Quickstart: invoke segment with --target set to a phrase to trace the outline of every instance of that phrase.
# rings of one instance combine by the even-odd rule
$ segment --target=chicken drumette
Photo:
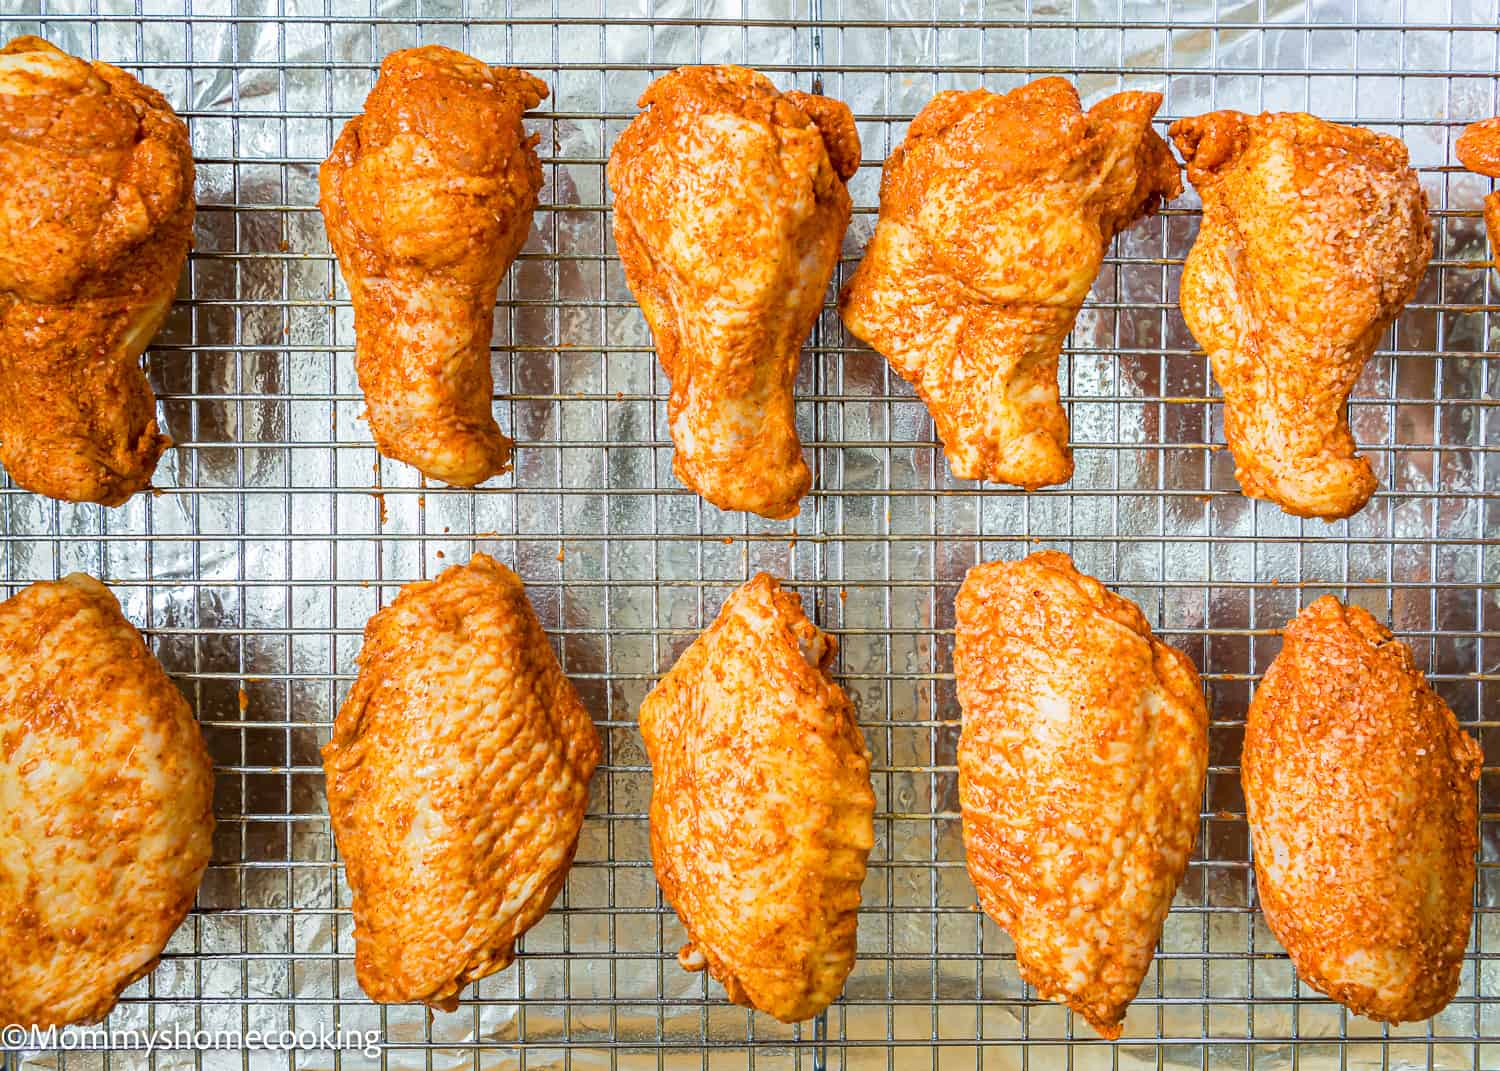
[[[498,428],[490,407],[493,387],[489,350],[498,284],[526,239],[543,178],[533,136],[526,135],[521,116],[547,96],[547,86],[527,72],[489,66],[443,46],[425,46],[389,54],[362,114],[347,123],[320,171],[320,208],[354,306],[357,374],[366,399],[370,426],[380,451],[450,485],[472,486],[509,468],[512,443]]]
[[[1188,657],[1156,639],[1137,606],[1077,571],[1066,554],[1043,550],[1021,561],[982,564],[970,570],[957,596],[955,666],[963,723],[958,753],[959,791],[968,866],[983,909],[1014,938],[1019,969],[1043,998],[1066,1002],[1106,1038],[1118,1038],[1128,1004],[1140,987],[1194,843],[1207,765],[1207,713],[1197,672]]]
[[[127,985],[151,971],[166,943],[191,908],[210,855],[214,825],[212,764],[190,708],[105,587],[92,577],[76,573],[60,581],[33,584],[0,605],[0,945],[0,1023],[45,1027],[103,1019]]]
[[[649,826],[654,866],[665,897],[678,913],[689,938],[677,957],[687,971],[706,970],[723,984],[730,999],[792,1023],[816,1015],[838,996],[854,963],[861,884],[874,835],[869,753],[846,695],[829,673],[837,642],[808,621],[797,597],[761,573],[729,597],[714,624],[692,644],[641,705],[640,726],[654,774]]]
[[[638,102],[645,110],[620,136],[610,156],[608,179],[614,195],[614,231],[627,282],[650,325],[659,357],[671,383],[668,416],[678,478],[720,509],[750,511],[773,519],[795,516],[811,481],[796,430],[792,391],[800,348],[818,315],[853,206],[844,184],[859,166],[859,144],[851,113],[840,101],[798,92],[780,93],[766,77],[742,67],[681,68],[653,82]]]
[[[1150,127],[1162,97],[1154,93],[1128,92],[1108,97],[1085,113],[1071,84],[1048,77],[1001,96],[982,90],[941,93],[924,108],[884,167],[878,224],[866,255],[840,297],[841,316],[849,331],[882,353],[928,404],[955,476],[1036,487],[1065,482],[1073,471],[1066,415],[1058,400],[1058,355],[1114,236],[1181,191],[1179,169],[1167,145]]]
[[[1285,630],[1283,647],[1252,699],[1245,730],[1242,777],[1253,847],[1258,897],[1267,922],[1291,956],[1302,980],[1361,1015],[1389,1022],[1419,1021],[1438,1013],[1455,995],[1469,936],[1478,839],[1476,791],[1483,753],[1416,667],[1410,650],[1364,610],[1325,595],[1299,614]]]
[[[168,312],[192,238],[194,169],[186,127],[159,93],[109,64],[84,62],[35,37],[21,37],[0,48],[0,399],[0,461],[19,485],[54,498],[117,506],[148,485],[159,458],[171,441],[158,431],[153,393],[138,362]]]
[[[1500,117],[1471,124],[1457,140],[1455,148],[1459,160],[1467,169],[1491,178],[1500,178]],[[1500,256],[1500,203],[1500,191],[1490,192],[1484,202],[1484,217],[1493,256]]]
[[[1224,425],[1243,493],[1272,501],[1293,515],[1337,520],[1361,509],[1378,485],[1368,461],[1357,455],[1345,412],[1349,393],[1388,326],[1414,294],[1433,250],[1426,199],[1400,140],[1302,114],[1249,115],[1223,111],[1178,121],[1170,130],[1204,203],[1201,229],[1184,267],[1179,300],[1188,328],[1208,353],[1225,398]]]
[[[382,1002],[420,1001],[451,1011],[465,985],[511,964],[516,940],[544,914],[566,879],[583,821],[590,779],[602,747],[591,719],[562,670],[515,574],[481,553],[467,565],[448,568],[436,580],[411,584],[367,623],[357,677],[323,752],[331,819],[353,896],[357,978],[370,999]]]

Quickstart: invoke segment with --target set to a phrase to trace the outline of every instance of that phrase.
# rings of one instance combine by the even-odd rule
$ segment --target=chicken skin
[[[1260,904],[1272,931],[1288,951],[1302,980],[1360,1015],[1387,1022],[1421,1021],[1436,1014],[1454,997],[1469,936],[1478,839],[1476,784],[1482,765],[1481,750],[1422,676],[1409,649],[1365,611],[1325,595],[1299,614],[1286,629],[1282,651],[1268,669],[1248,711],[1241,770]]]
[[[955,666],[963,722],[958,753],[959,794],[968,867],[984,911],[1013,937],[1020,972],[1044,999],[1064,1002],[1109,1040],[1119,1037],[1128,1005],[1139,989],[1194,844],[1207,766],[1207,715],[1199,676],[1187,656],[1156,639],[1137,606],[1077,571],[1066,554],[1043,550],[1021,561],[980,564],[970,570],[957,596]]]
[[[336,719],[332,738],[323,750],[330,816],[353,896],[357,979],[370,999],[385,1003],[415,1001],[452,1011],[465,985],[510,965],[516,940],[543,916],[562,887],[573,858],[601,745],[595,727],[557,660],[516,574],[485,555],[476,553],[468,565],[448,568],[436,580],[410,584],[367,623],[356,682]]]
[[[429,478],[468,487],[509,469],[513,441],[502,434],[490,410],[493,387],[489,350],[498,285],[527,237],[543,178],[533,136],[526,135],[521,117],[549,94],[545,84],[526,72],[489,66],[441,45],[394,51],[384,61],[363,113],[347,122],[320,172],[320,208],[353,303],[356,338],[356,368],[376,445],[383,455],[413,465]]]
[[[1472,123],[1456,141],[1455,150],[1460,162],[1469,170],[1491,178],[1500,178],[1500,117]],[[1484,202],[1484,218],[1493,256],[1500,247],[1500,191],[1490,192]]]
[[[638,718],[654,776],[649,835],[657,879],[689,936],[677,959],[688,971],[706,970],[725,987],[730,1000],[793,1023],[816,1015],[838,996],[854,963],[860,890],[874,838],[870,756],[848,698],[829,673],[838,643],[807,620],[798,598],[761,573],[729,597],[714,624],[693,643],[644,701]]]
[[[941,93],[924,108],[884,167],[878,224],[866,255],[840,296],[840,311],[847,330],[879,351],[916,390],[932,414],[954,476],[1036,487],[1066,482],[1073,472],[1067,417],[1059,401],[1057,374],[1059,353],[1115,235],[1182,191],[1177,163],[1150,123],[1161,102],[1160,94],[1135,92],[1115,94],[1083,113],[1075,88],[1061,78],[1044,78],[1001,96],[982,90]]]
[[[0,48],[0,398],[0,461],[18,485],[52,498],[117,506],[148,486],[160,456],[171,441],[158,430],[154,397],[139,360],[170,309],[192,235],[194,169],[187,129],[160,94],[112,65],[76,59],[37,37],[21,37]]]
[[[104,1019],[128,985],[152,971],[164,946],[191,908],[210,855],[213,827],[212,763],[191,710],[107,589],[94,578],[75,573],[60,581],[35,583],[0,605],[0,944],[0,1023],[44,1028]]]
[[[1358,456],[1346,417],[1347,397],[1383,334],[1415,292],[1433,250],[1426,199],[1400,140],[1302,114],[1247,115],[1225,110],[1179,121],[1169,128],[1204,204],[1201,229],[1185,264],[1179,301],[1188,327],[1207,352],[1225,397],[1224,427],[1243,494],[1274,502],[1291,515],[1334,520],[1362,509],[1378,484],[1368,461]]]
[[[672,383],[667,416],[675,448],[674,469],[679,479],[719,509],[748,511],[779,520],[795,516],[812,482],[796,431],[792,391],[801,347],[818,316],[853,207],[845,185],[859,165],[860,146],[851,114],[843,102],[798,92],[781,93],[758,72],[735,66],[681,68],[652,82],[638,103],[645,109],[619,137],[609,159],[608,180],[614,196],[614,233],[627,281],[651,329],[661,363]]]

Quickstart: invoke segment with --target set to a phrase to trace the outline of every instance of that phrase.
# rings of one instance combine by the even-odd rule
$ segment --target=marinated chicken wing
[[[43,1027],[98,1021],[108,1013],[125,987],[153,970],[161,951],[191,908],[210,855],[213,827],[211,762],[192,712],[107,589],[94,578],[76,573],[60,581],[33,584],[0,605],[0,946],[0,1023]]]
[[[1455,995],[1469,933],[1478,841],[1476,790],[1483,754],[1416,667],[1409,649],[1365,611],[1325,595],[1299,614],[1286,629],[1282,651],[1268,669],[1248,711],[1241,771],[1260,902],[1270,928],[1290,954],[1301,979],[1361,1015],[1388,1022],[1420,1021],[1438,1013]]]
[[[562,670],[515,574],[485,555],[476,553],[468,565],[448,568],[436,580],[411,584],[367,623],[356,682],[337,716],[332,739],[323,750],[330,816],[353,896],[357,977],[366,994],[378,1002],[418,1001],[452,1011],[464,986],[511,964],[516,940],[543,916],[562,886],[573,858],[601,745],[591,719]]]
[[[671,382],[668,414],[677,477],[720,509],[750,511],[773,519],[795,516],[811,482],[796,430],[792,391],[800,348],[817,318],[852,210],[845,184],[858,167],[860,148],[851,113],[841,101],[797,92],[779,93],[767,78],[743,67],[681,68],[653,82],[638,101],[644,110],[619,137],[609,159],[608,180],[614,195],[614,232],[627,282],[650,325],[659,358]]]
[[[878,224],[866,255],[839,299],[846,328],[882,353],[928,404],[955,476],[1036,487],[1065,482],[1073,472],[1067,417],[1058,400],[1058,355],[1115,235],[1182,191],[1178,167],[1167,145],[1150,127],[1161,95],[1137,92],[1117,93],[1082,113],[1077,92],[1063,79],[1046,77],[1002,96],[982,90],[941,93],[924,108],[884,167]]]
[[[169,439],[157,429],[154,397],[139,360],[168,313],[191,242],[194,170],[187,128],[160,94],[110,64],[84,62],[35,37],[21,37],[0,48],[0,399],[0,460],[18,485],[54,498],[116,506],[147,486]]]
[[[806,619],[798,598],[761,573],[729,597],[714,624],[694,642],[643,702],[638,720],[653,770],[650,828],[653,862],[665,899],[674,907],[689,937],[677,958],[687,971],[706,970],[723,984],[731,1000],[793,1023],[816,1015],[838,996],[855,960],[857,916],[867,856],[873,844],[874,796],[869,775],[870,757],[847,697],[828,672],[838,645]]]
[[[534,143],[522,126],[522,114],[549,95],[545,84],[526,72],[487,65],[440,45],[391,52],[360,115],[347,123],[320,171],[320,208],[354,306],[356,367],[376,445],[383,455],[411,464],[431,478],[468,487],[509,469],[512,444],[494,421],[489,349],[498,284],[526,240],[543,177]]]
[[[1357,456],[1345,412],[1349,393],[1386,329],[1415,293],[1432,251],[1426,199],[1400,140],[1301,114],[1246,115],[1225,110],[1176,122],[1170,130],[1204,203],[1202,227],[1185,264],[1179,300],[1187,325],[1208,354],[1225,397],[1224,427],[1244,495],[1271,500],[1293,515],[1337,520],[1361,509],[1378,485],[1367,459]]]
[[[1147,970],[1194,843],[1207,765],[1207,715],[1198,674],[1187,656],[1156,639],[1137,606],[1077,571],[1066,554],[1044,550],[1018,562],[991,562],[971,568],[957,596],[955,665],[963,722],[958,754],[959,791],[968,866],[983,908],[1014,940],[1019,970],[1044,999],[1066,1002],[1106,1038],[1114,1039]]]
[[[1492,178],[1500,178],[1500,117],[1471,124],[1457,140],[1455,148],[1459,160],[1467,169]],[[1495,251],[1500,248],[1500,191],[1490,192],[1484,202],[1484,217],[1493,256],[1498,255]]]

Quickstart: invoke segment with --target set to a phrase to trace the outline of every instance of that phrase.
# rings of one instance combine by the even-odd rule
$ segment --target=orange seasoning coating
[[[859,166],[860,147],[852,116],[845,104],[822,96],[778,91],[766,77],[741,66],[681,68],[654,81],[639,100],[643,111],[617,139],[608,166],[616,241],[627,281],[651,329],[661,365],[671,380],[668,420],[675,447],[674,469],[679,479],[717,507],[781,519],[795,516],[812,480],[797,435],[792,389],[801,347],[819,314],[853,207],[845,184]]]
[[[1364,610],[1325,595],[1304,610],[1286,627],[1283,646],[1254,695],[1247,719],[1242,771],[1260,904],[1271,929],[1290,954],[1301,979],[1361,1015],[1390,1023],[1427,1019],[1455,996],[1470,928],[1478,836],[1476,790],[1483,753],[1416,667],[1410,650]]]
[[[601,745],[594,724],[562,670],[516,574],[482,553],[465,565],[449,567],[436,580],[408,584],[393,602],[369,619],[359,657],[359,674],[335,721],[333,737],[323,750],[330,816],[353,895],[356,974],[365,994],[379,1003],[418,1001],[452,1011],[464,986],[511,964],[516,940],[542,917],[562,887],[573,858]]]
[[[693,643],[643,702],[638,720],[654,773],[649,825],[653,862],[665,899],[674,907],[689,937],[677,959],[686,970],[708,970],[735,1003],[760,1009],[787,1023],[811,1018],[838,996],[854,963],[860,890],[874,836],[870,756],[848,698],[829,672],[838,644],[806,619],[799,599],[762,572],[729,597],[714,624]]]
[[[501,432],[491,412],[493,385],[489,352],[497,287],[528,236],[543,176],[535,148],[537,136],[526,134],[521,117],[549,94],[545,84],[526,72],[486,65],[462,53],[437,45],[395,51],[386,57],[362,114],[347,122],[319,174],[320,208],[354,306],[357,372],[376,445],[383,455],[411,464],[432,479],[468,487],[509,469],[512,441]]]
[[[1019,970],[1044,999],[1065,1002],[1106,1038],[1115,1039],[1148,967],[1195,840],[1207,765],[1207,714],[1198,673],[1186,655],[1156,639],[1137,606],[1077,571],[1066,554],[1042,550],[1018,562],[993,562],[972,567],[957,594],[955,664],[963,724],[958,753],[959,793],[968,866],[983,908],[1014,940]]]
[[[1108,97],[1084,113],[1076,90],[1062,78],[1044,78],[1001,96],[984,90],[941,92],[915,118],[905,139],[884,164],[877,229],[859,267],[840,295],[840,312],[848,331],[876,348],[917,391],[933,416],[954,476],[1038,487],[1068,481],[1073,471],[1066,414],[1060,404],[1057,378],[1059,353],[1115,235],[1182,191],[1178,165],[1150,123],[1162,100],[1156,93],[1126,92]]]
[[[123,989],[153,969],[164,947],[190,910],[210,857],[214,825],[212,764],[192,711],[104,584],[75,573],[60,581],[35,583],[0,604],[0,948],[0,1024],[45,1027],[98,1021],[109,1013]]]
[[[138,361],[169,312],[192,238],[194,168],[187,128],[162,95],[112,65],[76,59],[37,37],[21,37],[0,48],[0,400],[0,459],[16,484],[53,498],[118,506],[147,486],[169,439],[157,429],[155,399]]]
[[[1222,111],[1178,121],[1169,129],[1204,205],[1202,225],[1184,267],[1179,301],[1187,326],[1208,354],[1225,398],[1225,432],[1243,494],[1274,502],[1291,515],[1332,520],[1349,516],[1363,507],[1378,485],[1368,460],[1358,455],[1345,413],[1348,395],[1388,327],[1415,294],[1433,250],[1427,201],[1404,145],[1396,138],[1298,113],[1252,115]]]
[[[1454,147],[1460,162],[1469,170],[1491,178],[1500,178],[1500,116],[1471,124],[1457,140]],[[1487,195],[1484,201],[1484,218],[1493,257],[1500,246],[1500,190]]]

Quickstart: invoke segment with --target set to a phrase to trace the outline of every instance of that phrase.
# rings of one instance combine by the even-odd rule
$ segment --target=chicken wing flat
[[[509,469],[512,441],[502,434],[490,410],[493,387],[489,350],[498,285],[526,239],[543,178],[533,136],[526,135],[521,117],[549,94],[544,82],[522,71],[490,66],[444,46],[424,46],[387,55],[363,113],[347,123],[320,171],[320,208],[354,306],[357,369],[375,442],[381,454],[413,465],[427,476],[453,485],[470,486]]]
[[[878,224],[866,255],[840,296],[840,311],[848,331],[877,349],[917,391],[931,412],[955,476],[1035,487],[1066,482],[1073,472],[1067,417],[1059,402],[1057,375],[1060,350],[1115,235],[1182,191],[1178,165],[1150,123],[1162,100],[1156,93],[1129,92],[1113,95],[1083,113],[1074,87],[1061,78],[1044,78],[1001,96],[982,90],[940,93],[923,109],[884,166]]]
[[[1365,611],[1325,595],[1300,613],[1285,630],[1283,647],[1252,698],[1245,733],[1242,773],[1260,904],[1271,929],[1290,954],[1301,979],[1360,1015],[1392,1023],[1425,1019],[1439,1012],[1454,996],[1470,931],[1478,826],[1476,784],[1482,765],[1482,751],[1416,667],[1409,649]]]
[[[842,102],[798,92],[780,93],[764,76],[740,66],[681,68],[653,82],[638,101],[644,110],[619,137],[609,159],[608,180],[614,196],[614,233],[628,283],[651,329],[659,358],[671,382],[668,414],[677,477],[715,506],[779,519],[795,516],[811,482],[795,426],[793,387],[800,349],[818,315],[853,208],[845,184],[859,166],[860,147],[852,116]]]
[[[21,37],[0,48],[0,398],[0,460],[18,485],[53,498],[117,506],[147,486],[169,439],[158,431],[154,397],[139,360],[167,314],[189,249],[194,215],[194,166],[186,127],[159,93],[109,64],[76,59],[37,37]]]
[[[689,935],[677,959],[689,972],[705,969],[724,986],[730,999],[792,1023],[815,1016],[838,996],[854,963],[860,889],[874,836],[870,756],[846,695],[828,673],[838,644],[806,619],[798,598],[761,573],[730,596],[714,624],[694,642],[642,703],[639,723],[654,773],[649,833],[657,879]]]
[[[1289,514],[1335,520],[1363,508],[1378,484],[1368,461],[1358,456],[1346,417],[1347,397],[1383,334],[1415,292],[1433,250],[1426,199],[1399,139],[1301,114],[1248,115],[1223,111],[1179,121],[1169,128],[1204,204],[1201,229],[1185,264],[1179,301],[1188,327],[1208,354],[1225,397],[1224,427],[1243,494],[1275,502]]]
[[[1156,639],[1137,606],[1077,571],[1066,554],[1043,550],[1021,561],[985,563],[970,570],[957,596],[955,666],[963,721],[958,754],[959,792],[968,865],[983,910],[1013,937],[1020,972],[1043,999],[1066,1002],[1106,1038],[1114,1039],[1147,970],[1194,843],[1207,765],[1207,714],[1198,673],[1187,656]]]
[[[191,907],[210,856],[213,827],[211,762],[192,712],[107,589],[94,578],[75,573],[60,581],[36,583],[0,604],[0,945],[0,1023],[45,1027],[102,1020],[129,984],[146,975]]]
[[[367,624],[356,681],[336,719],[332,738],[323,750],[330,816],[353,896],[357,978],[368,997],[379,1002],[419,1001],[452,1011],[464,986],[510,965],[516,940],[542,917],[564,884],[584,818],[588,785],[602,749],[594,724],[565,676],[515,574],[482,553],[467,565],[448,568],[436,580],[410,584]]]
[[[1500,116],[1471,124],[1457,140],[1455,150],[1460,162],[1469,170],[1491,178],[1500,178]],[[1495,251],[1500,248],[1500,190],[1488,194],[1484,202],[1484,218],[1493,256],[1499,255]]]

